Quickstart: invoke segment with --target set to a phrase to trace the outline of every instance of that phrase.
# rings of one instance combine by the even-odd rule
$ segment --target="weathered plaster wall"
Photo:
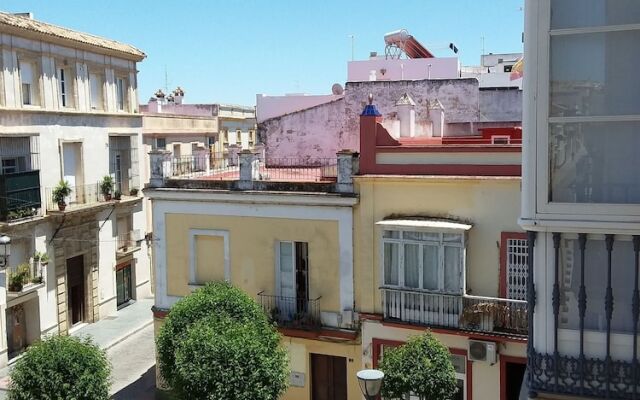
[[[357,149],[357,144],[352,133],[346,133],[344,127],[345,119],[344,98],[304,110],[268,120],[258,125],[258,131],[261,136],[260,141],[266,144],[266,155],[267,161],[285,157],[310,158],[334,157],[337,151],[344,148]]]
[[[480,107],[480,121],[485,122],[522,121],[522,90],[516,89],[484,89],[479,91]]]

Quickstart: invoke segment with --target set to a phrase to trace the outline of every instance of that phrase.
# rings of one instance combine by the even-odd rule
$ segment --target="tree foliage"
[[[244,292],[225,283],[211,283],[178,301],[168,314],[157,338],[159,365],[162,377],[179,398],[215,400],[219,399],[232,400],[275,400],[285,391],[288,377],[287,355],[280,343],[280,336],[260,306]]]
[[[457,391],[455,371],[450,359],[450,354],[447,348],[438,341],[429,331],[424,334],[410,338],[406,344],[389,350],[385,349],[384,356],[379,367],[385,374],[382,390],[382,394],[384,398],[394,399],[403,398],[406,394],[411,392],[423,400],[451,400]]]
[[[55,335],[47,338],[30,346],[24,355],[16,364],[11,373],[11,379],[8,398],[12,400],[30,400],[34,399],[47,400],[105,400],[109,398],[110,376],[111,367],[105,352],[97,346],[88,338],[78,338],[69,336]]]

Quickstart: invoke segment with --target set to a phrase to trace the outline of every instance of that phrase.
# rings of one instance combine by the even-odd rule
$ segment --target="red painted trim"
[[[169,311],[165,310],[161,310],[153,308],[152,310],[153,314],[153,317],[157,319],[164,319],[169,313]]]
[[[454,329],[438,328],[434,328],[410,324],[408,323],[383,321],[381,325],[385,326],[405,329],[409,329],[422,331],[429,330],[435,333],[446,334],[466,337],[470,339],[479,340],[489,340],[502,343],[527,343],[527,338],[525,337],[505,336],[486,333],[478,333]]]
[[[353,340],[357,339],[357,332],[349,332],[339,331],[327,329],[322,329],[315,331],[310,331],[280,327],[279,326],[278,331],[285,336],[290,337],[310,339],[314,340],[318,340],[322,338],[334,339],[338,339],[346,341]]]
[[[383,316],[382,314],[366,313],[359,313],[359,316],[360,320],[368,320],[381,321],[383,320]]]
[[[527,359],[523,357],[519,357],[511,356],[500,355],[500,400],[507,400],[506,386],[507,382],[506,375],[506,364],[508,363],[527,364]]]
[[[366,174],[379,174],[402,175],[452,175],[475,176],[521,176],[521,165],[478,165],[456,164],[376,164],[371,168],[361,173]]]
[[[511,145],[471,144],[445,144],[441,145],[413,145],[391,146],[377,146],[376,150],[377,154],[384,153],[401,153],[412,152],[427,153],[440,152],[481,153],[498,153],[507,152],[520,153],[522,149],[521,145],[517,144]]]
[[[132,265],[132,261],[134,260],[130,260],[116,265],[115,270],[116,268],[116,271],[123,269],[127,267],[131,267]]]
[[[473,375],[472,374],[472,363],[469,359],[468,354],[466,349],[464,349],[449,347],[450,354],[460,355],[466,357],[466,370],[465,374],[466,378],[466,386],[467,396],[466,400],[472,400],[473,389],[472,382]],[[375,370],[378,366],[378,362],[381,351],[384,345],[393,347],[402,346],[405,342],[401,341],[384,339],[372,338],[372,349],[373,367]]]
[[[526,233],[522,232],[501,232],[500,249],[499,276],[499,297],[506,298],[507,276],[507,239],[527,239]]]

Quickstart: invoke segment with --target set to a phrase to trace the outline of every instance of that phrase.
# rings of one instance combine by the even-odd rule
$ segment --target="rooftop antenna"
[[[168,71],[166,63],[165,65],[165,92],[169,93],[168,82]]]
[[[485,37],[483,36],[481,36],[482,49],[482,53],[480,54],[484,55],[485,53]]]
[[[347,36],[350,37],[351,41],[351,61],[354,61],[354,51],[355,39],[355,35],[353,34],[351,34]]]

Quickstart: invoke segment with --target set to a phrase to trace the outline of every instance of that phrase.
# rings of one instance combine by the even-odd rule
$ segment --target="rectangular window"
[[[500,296],[515,300],[526,300],[527,288],[528,264],[528,242],[523,233],[508,233],[506,232],[502,234],[501,253],[501,268],[505,271],[501,277],[501,286],[505,288],[501,290]]]
[[[464,235],[460,233],[441,233],[385,230],[383,234],[383,285],[457,294],[462,294],[463,286],[462,278],[464,267]]]
[[[125,78],[116,78],[116,93],[117,109],[124,112],[126,103],[126,94],[127,86]]]
[[[155,148],[163,150],[166,149],[166,138],[156,138],[154,142],[155,142]]]
[[[69,68],[57,68],[57,73],[60,105],[63,107],[73,107],[73,77]]]
[[[104,85],[104,81],[103,76],[97,73],[89,73],[90,104],[92,110],[103,110],[104,106],[103,89]]]
[[[22,101],[23,105],[37,105],[37,81],[38,83],[36,67],[34,63],[28,61],[20,60],[19,63],[21,86]]]
[[[640,51],[637,45],[640,41],[640,7],[638,1],[614,0],[551,0],[551,26],[549,42],[549,55],[548,162],[549,170],[548,201],[559,203],[610,204],[640,204],[640,180],[634,172],[640,165],[635,149],[640,145],[640,80],[628,78],[635,75],[640,61]]]

